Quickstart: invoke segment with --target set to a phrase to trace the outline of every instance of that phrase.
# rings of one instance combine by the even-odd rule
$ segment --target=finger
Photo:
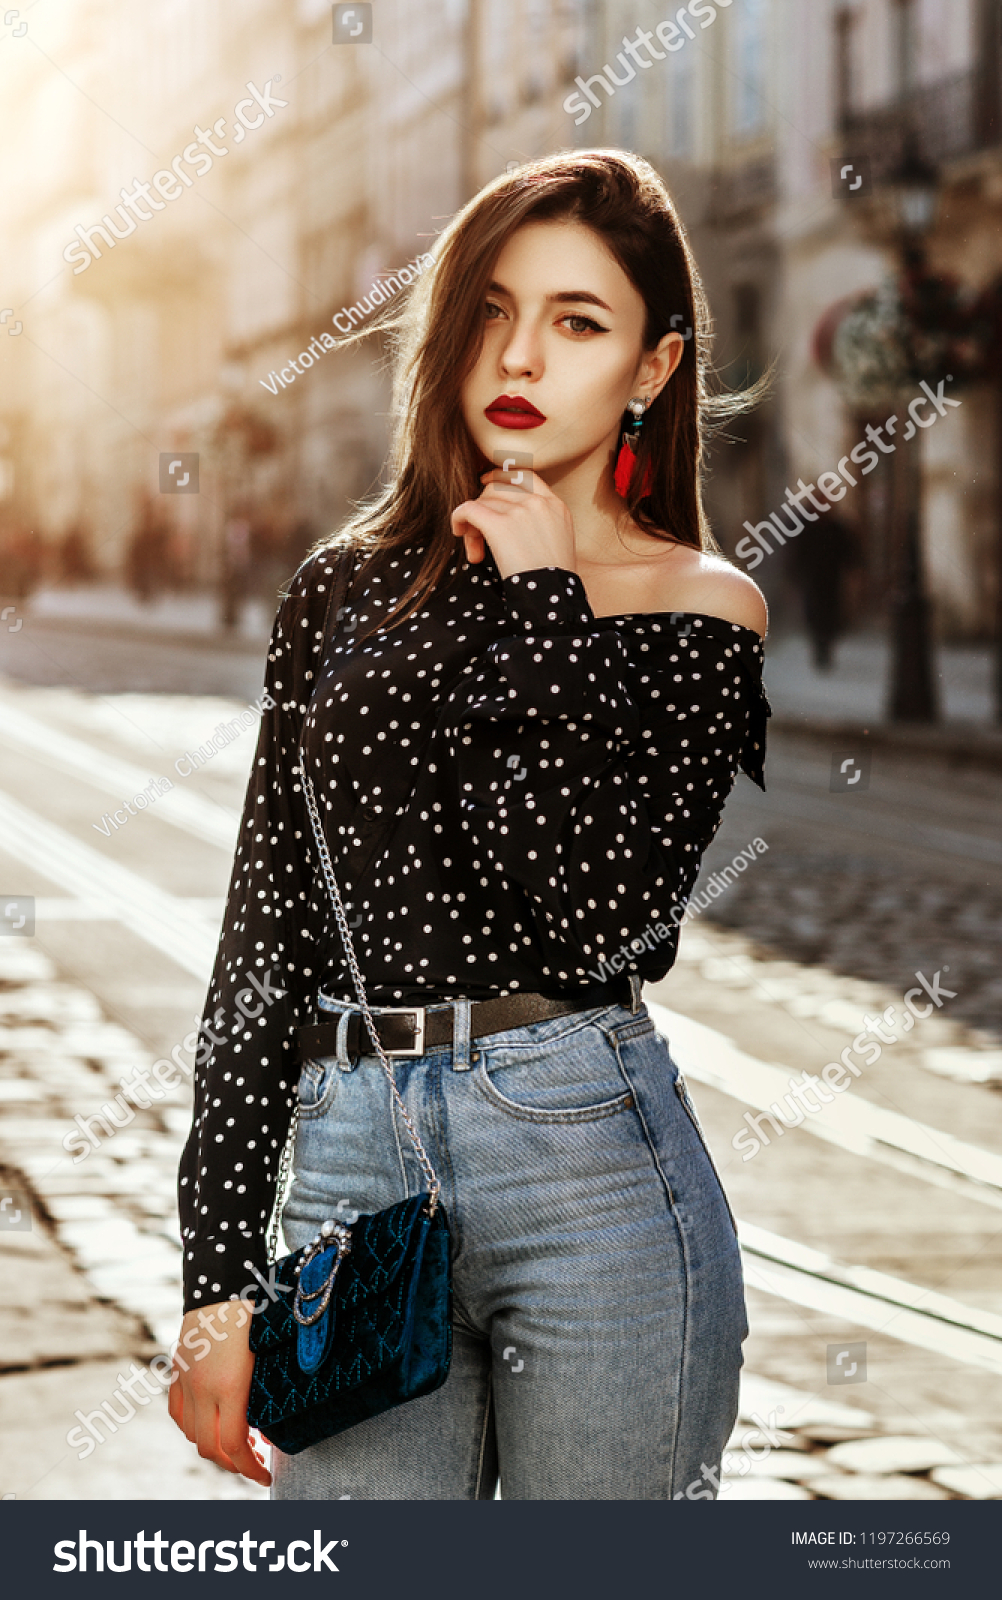
[[[512,478],[495,479],[485,482],[481,500],[487,497],[494,501],[509,501],[528,492],[533,492],[533,476],[528,469],[522,469]]]
[[[230,1473],[237,1474],[238,1470],[220,1444],[220,1422],[218,1409],[214,1403],[208,1403],[200,1410],[197,1430],[194,1442],[201,1457],[214,1463]]]
[[[184,1407],[182,1387],[180,1381],[172,1383],[168,1391],[168,1414],[179,1428],[184,1432],[183,1421]]]
[[[474,563],[484,558],[484,542],[482,534],[469,522],[461,519],[454,512],[451,524],[453,536],[463,538],[467,560]]]
[[[232,1466],[232,1470],[250,1480],[266,1487],[271,1486],[272,1476],[263,1459],[250,1445],[246,1444],[242,1449],[229,1458]]]
[[[475,501],[465,502],[453,511],[451,518],[453,528],[463,532],[472,531],[488,538],[503,531],[510,503],[516,500],[519,491],[513,491],[511,495],[502,497],[496,489],[490,497],[485,494]]]
[[[234,1471],[256,1482],[266,1485],[271,1483],[271,1475],[264,1463],[262,1452],[255,1446],[254,1438],[248,1426],[245,1413],[233,1406],[220,1413],[220,1432],[219,1439],[221,1452]]]
[[[544,492],[538,486],[543,483],[528,465],[505,470],[496,468],[480,476],[485,488],[492,485],[505,486],[515,489],[520,488],[534,492]]]
[[[477,541],[481,541],[492,528],[498,528],[500,508],[496,505],[491,507],[480,500],[473,502],[466,502],[453,512],[451,518],[451,526],[454,534],[463,536],[469,550],[471,537]]]

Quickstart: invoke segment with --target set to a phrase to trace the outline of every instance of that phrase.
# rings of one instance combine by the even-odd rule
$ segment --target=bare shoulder
[[[764,638],[768,624],[768,613],[764,596],[756,583],[721,555],[678,545],[665,573],[666,591],[670,597],[670,608],[704,613],[749,628]]]

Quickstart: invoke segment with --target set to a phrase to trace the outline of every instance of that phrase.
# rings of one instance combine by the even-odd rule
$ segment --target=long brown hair
[[[680,331],[686,341],[679,367],[645,414],[626,510],[648,533],[702,549],[718,550],[705,516],[700,490],[707,427],[745,409],[759,395],[709,394],[707,384],[711,320],[701,280],[684,229],[662,179],[648,162],[630,152],[598,149],[562,153],[533,161],[491,182],[455,216],[438,240],[433,263],[411,289],[403,312],[384,312],[343,343],[354,343],[380,328],[394,334],[394,431],[389,484],[372,502],[362,504],[338,533],[319,542],[318,550],[351,546],[377,559],[410,543],[427,543],[423,561],[409,588],[371,630],[397,625],[418,610],[446,572],[457,574],[466,553],[448,525],[454,507],[479,495],[484,458],[470,436],[461,412],[461,386],[478,359],[483,338],[485,297],[499,253],[514,231],[527,221],[579,221],[597,233],[646,303],[644,349],[653,349],[668,331]],[[639,491],[649,464],[652,487],[644,498]]]

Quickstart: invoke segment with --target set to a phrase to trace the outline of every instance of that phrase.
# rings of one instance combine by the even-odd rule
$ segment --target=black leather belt
[[[584,1010],[596,1005],[631,1004],[632,994],[628,975],[619,979],[584,989],[562,998],[534,993],[516,994],[471,1003],[470,1037],[477,1037],[500,1032],[540,1020]],[[454,1008],[452,1003],[439,1002],[442,1010],[430,1010],[425,1006],[372,1008],[377,1033],[386,1055],[419,1056],[434,1047],[454,1042]],[[301,1061],[333,1056],[337,1053],[338,1014],[331,1013],[330,1020],[297,1028]],[[363,1015],[356,1009],[350,1016],[347,1029],[347,1054],[354,1061],[362,1054],[372,1054],[372,1041]]]

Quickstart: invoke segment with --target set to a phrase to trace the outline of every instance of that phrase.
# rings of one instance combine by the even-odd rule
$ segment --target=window
[[[904,96],[916,83],[917,45],[917,21],[915,0],[892,0],[891,11],[891,62],[893,91],[898,96]]]
[[[664,93],[665,127],[665,154],[678,159],[692,159],[695,151],[695,76],[696,62],[694,52],[683,50],[669,55]]]
[[[734,42],[733,69],[733,103],[732,132],[739,137],[748,138],[762,130],[766,122],[765,96],[767,80],[767,44],[768,0],[736,0],[733,13],[732,37]]]
[[[855,15],[850,9],[844,8],[835,13],[834,26],[834,111],[836,128],[842,128],[851,114],[855,104],[855,66],[854,57],[855,35]]]

